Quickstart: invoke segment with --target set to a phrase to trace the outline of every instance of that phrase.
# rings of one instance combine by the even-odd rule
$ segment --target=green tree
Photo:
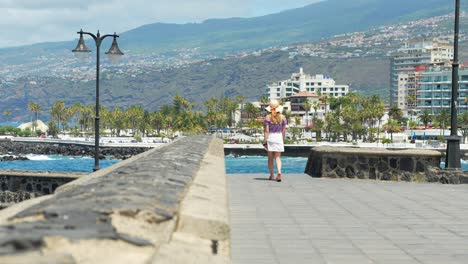
[[[59,130],[60,132],[60,125],[62,125],[62,132],[64,129],[64,125],[63,123],[65,122],[67,113],[66,113],[65,109],[66,110],[65,104],[64,102],[59,100],[52,106],[50,110],[50,114],[52,118],[52,120],[56,123]]]
[[[468,136],[468,111],[464,111],[464,112],[457,116],[457,123],[461,128],[462,137],[463,143],[464,144],[466,143],[466,139]]]
[[[308,99],[306,99],[304,103],[305,112],[306,118],[306,127],[309,127],[309,114],[311,107],[312,109],[312,104],[310,100]]]
[[[393,133],[397,133],[401,131],[401,126],[399,120],[389,119],[387,124],[384,125],[384,129],[388,132],[390,133],[392,142],[393,142]]]
[[[442,135],[446,134],[445,133],[445,130],[450,122],[450,115],[447,109],[442,109],[436,117],[436,119],[439,124],[440,128],[442,128]]]
[[[426,130],[428,125],[432,120],[432,116],[428,109],[425,109],[423,112],[422,111],[418,117],[418,118],[424,125]]]
[[[31,102],[28,104],[28,108],[34,115],[34,120],[32,125],[33,127],[33,131],[35,131],[37,126],[38,114],[42,109],[41,106],[36,103]]]
[[[244,96],[238,96],[236,97],[236,101],[240,106],[240,118],[238,126],[241,127],[243,126],[242,116],[244,108],[244,104],[245,98]]]

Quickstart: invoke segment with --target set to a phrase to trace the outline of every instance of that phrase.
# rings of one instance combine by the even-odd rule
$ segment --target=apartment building
[[[418,110],[423,111],[427,109],[432,114],[438,114],[442,109],[446,109],[450,113],[451,102],[452,76],[452,70],[450,66],[430,67],[427,71],[421,73],[421,77],[419,83],[419,88],[417,92],[417,106]],[[468,98],[468,68],[462,66],[459,71],[459,84],[457,104],[457,109],[460,114],[468,110],[468,103],[466,102]]]
[[[349,92],[349,85],[336,85],[335,80],[328,76],[322,75],[316,75],[312,76],[304,73],[301,67],[299,73],[293,73],[290,79],[276,82],[268,85],[266,91],[266,95],[270,100],[273,99],[282,100],[280,99],[288,98],[298,93],[303,92],[308,92],[335,97],[339,97],[347,95]]]
[[[415,69],[420,66],[441,65],[453,60],[453,45],[448,41],[441,40],[436,38],[432,38],[428,39],[416,39],[406,42],[403,47],[397,50],[397,52],[391,54],[390,93],[390,105],[397,104],[399,108],[404,109],[406,103],[399,98],[402,92],[400,89],[400,74],[409,74],[416,71]],[[407,90],[406,95],[410,94]]]
[[[419,86],[419,82],[421,77],[421,72],[425,71],[428,68],[425,66],[418,66],[412,71],[405,72],[398,74],[398,93],[397,104],[398,106],[406,116],[410,110],[411,111],[415,109],[417,105],[416,102],[417,94],[417,90]]]

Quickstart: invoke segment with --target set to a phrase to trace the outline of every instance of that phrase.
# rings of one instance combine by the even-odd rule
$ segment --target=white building
[[[406,42],[402,48],[398,49],[395,53],[391,54],[391,70],[390,77],[391,81],[390,98],[390,105],[397,104],[399,108],[403,109],[405,105],[400,105],[400,91],[399,74],[403,74],[416,71],[418,66],[427,66],[437,64],[443,64],[453,60],[453,54],[454,50],[452,45],[447,41],[443,41],[436,38],[432,38],[428,39],[416,39]]]
[[[337,85],[333,79],[328,76],[320,75],[312,76],[304,73],[302,68],[300,68],[300,72],[292,74],[290,79],[276,82],[269,85],[266,90],[266,95],[270,100],[273,99],[281,100],[281,99],[290,97],[300,92],[310,92],[323,95],[327,95],[333,97],[339,97],[347,95],[349,92],[349,85]]]

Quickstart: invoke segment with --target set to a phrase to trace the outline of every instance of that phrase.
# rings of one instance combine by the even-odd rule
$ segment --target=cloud
[[[93,32],[99,29],[104,33],[123,32],[145,24],[160,22],[175,23],[198,22],[211,18],[244,17],[261,15],[301,6],[318,0],[219,0],[66,0],[1,0],[0,5],[0,26],[4,37],[0,38],[0,47],[23,45],[39,42],[70,40],[75,38],[76,31],[80,29]]]

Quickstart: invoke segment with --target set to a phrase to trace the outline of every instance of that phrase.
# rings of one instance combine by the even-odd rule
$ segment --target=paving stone
[[[244,233],[254,232],[258,235],[263,233],[270,250],[274,252],[274,263],[342,263],[346,264],[381,263],[385,264],[458,263],[466,263],[468,243],[468,205],[465,200],[468,195],[468,185],[448,185],[337,179],[319,179],[300,174],[286,175],[283,183],[279,185],[255,181],[260,175],[228,175],[229,200],[231,208],[232,238],[232,249],[242,256],[243,262],[237,262],[239,256],[233,259],[233,263],[254,263],[255,254],[250,251],[244,255],[236,242]],[[255,216],[258,229],[253,230],[245,224],[241,225],[243,212],[257,212]]]

